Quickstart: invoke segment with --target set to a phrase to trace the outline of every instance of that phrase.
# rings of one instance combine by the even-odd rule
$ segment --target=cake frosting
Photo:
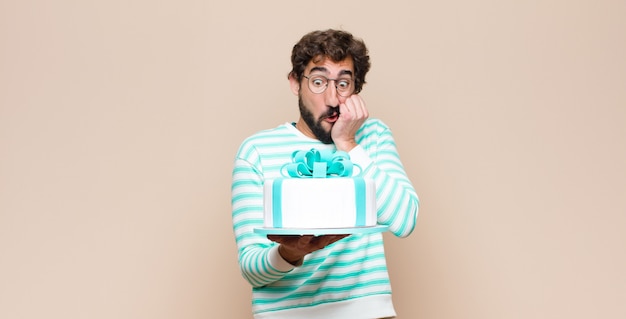
[[[286,164],[281,172],[287,171],[284,177],[266,180],[264,184],[264,227],[269,228],[300,229],[323,229],[377,226],[376,191],[373,180],[359,176],[353,176],[353,165],[349,159],[349,155],[345,152],[320,151],[313,149],[308,151],[297,151],[292,154],[292,163]]]
[[[377,222],[375,195],[375,186],[372,180],[359,177],[353,178],[281,178],[267,181],[264,185],[264,226],[270,228],[302,228],[306,229],[345,228],[375,226]]]

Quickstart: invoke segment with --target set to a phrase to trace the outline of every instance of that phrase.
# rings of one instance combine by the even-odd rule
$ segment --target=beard
[[[320,141],[325,144],[332,144],[333,142],[331,134],[331,130],[326,131],[322,125],[324,120],[325,119],[339,113],[339,107],[330,107],[327,112],[316,119],[313,114],[304,104],[301,98],[299,96],[299,106],[300,114],[302,118],[307,125],[311,130],[315,137]]]

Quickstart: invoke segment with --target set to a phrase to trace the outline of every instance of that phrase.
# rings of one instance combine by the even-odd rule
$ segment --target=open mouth
[[[339,113],[335,112],[331,115],[326,117],[325,120],[330,123],[333,123],[337,121],[339,117]]]
[[[332,124],[338,120],[340,114],[339,109],[340,108],[330,108],[328,112],[322,119]]]

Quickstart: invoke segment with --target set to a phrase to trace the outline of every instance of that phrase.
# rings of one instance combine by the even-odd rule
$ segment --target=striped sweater
[[[235,158],[232,183],[232,218],[242,276],[253,286],[252,302],[254,318],[326,318],[349,318],[360,319],[396,316],[391,299],[391,290],[384,252],[382,234],[354,234],[306,256],[302,265],[295,267],[283,260],[278,253],[276,244],[268,240],[266,236],[253,232],[254,228],[263,227],[263,180],[281,177],[280,170],[283,164],[291,161],[291,155],[295,150],[326,149],[335,149],[334,145],[329,145],[305,136],[288,122],[273,129],[262,131],[244,140]],[[352,161],[363,169],[362,175],[375,181],[378,224],[388,225],[390,232],[399,237],[406,237],[414,230],[418,209],[418,197],[402,166],[391,131],[382,121],[368,118],[356,135],[358,146],[348,153]]]

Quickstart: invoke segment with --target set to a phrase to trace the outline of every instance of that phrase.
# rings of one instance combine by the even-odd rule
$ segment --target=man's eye
[[[345,89],[349,88],[351,84],[349,80],[339,80],[337,84],[339,88]]]
[[[318,78],[313,78],[311,82],[314,86],[319,87],[320,87],[324,86],[326,81],[324,79]]]

